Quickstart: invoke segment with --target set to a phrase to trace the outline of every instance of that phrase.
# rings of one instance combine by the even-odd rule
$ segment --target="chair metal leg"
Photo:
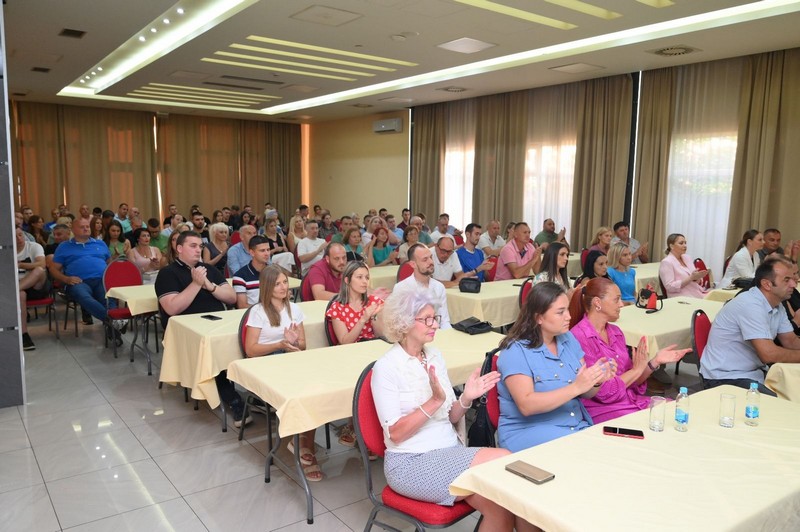
[[[326,445],[326,449],[330,449],[331,448],[330,429],[330,424],[326,422],[325,427]]]
[[[226,409],[224,401],[220,401],[220,407],[222,415],[221,418],[222,428],[222,432],[227,432],[227,409]]]

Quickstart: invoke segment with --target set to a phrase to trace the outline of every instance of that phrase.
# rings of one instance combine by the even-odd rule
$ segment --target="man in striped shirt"
[[[233,277],[232,284],[237,297],[236,306],[241,309],[251,306],[259,301],[260,285],[259,281],[260,273],[268,263],[270,253],[268,240],[262,236],[253,236],[249,241],[248,246],[248,250],[252,260],[236,272]]]

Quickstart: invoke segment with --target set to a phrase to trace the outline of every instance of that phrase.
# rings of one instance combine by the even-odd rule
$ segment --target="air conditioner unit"
[[[403,123],[401,118],[393,118],[389,119],[378,120],[373,122],[373,132],[378,133],[403,132]]]

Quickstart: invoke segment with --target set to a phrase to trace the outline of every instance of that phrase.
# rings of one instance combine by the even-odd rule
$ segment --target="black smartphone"
[[[201,318],[213,321],[222,320],[223,318],[221,317],[208,314],[204,315],[202,315]]]
[[[542,484],[555,478],[554,474],[527,463],[519,460],[505,465],[506,470],[537,484]]]
[[[603,434],[605,435],[631,438],[640,439],[644,439],[644,433],[640,430],[622,428],[607,426],[603,426]]]

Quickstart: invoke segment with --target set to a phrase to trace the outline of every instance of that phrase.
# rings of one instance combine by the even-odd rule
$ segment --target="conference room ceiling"
[[[760,2],[725,0],[386,0],[158,0],[8,0],[4,7],[9,93],[16,100],[307,123],[400,110],[420,105],[800,46],[800,0],[767,0]],[[210,15],[191,29],[191,17],[216,10],[231,10]],[[153,41],[182,32],[182,38],[171,44]],[[441,47],[446,42],[467,48],[470,54]],[[659,55],[652,52],[668,48],[679,55]],[[750,11],[736,15],[734,7]],[[693,52],[681,55],[683,46]]]

